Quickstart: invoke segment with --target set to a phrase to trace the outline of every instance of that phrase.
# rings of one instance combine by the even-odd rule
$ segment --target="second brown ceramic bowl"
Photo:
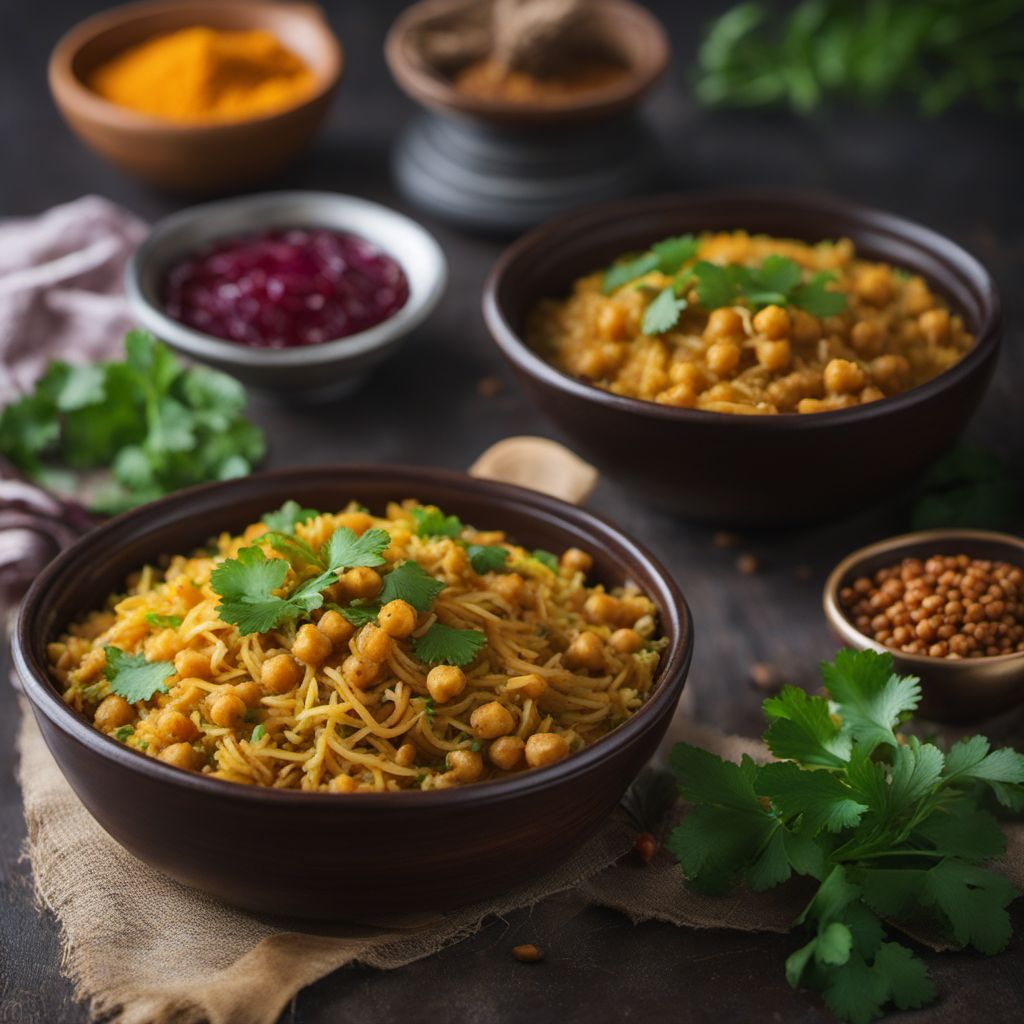
[[[1024,539],[1007,534],[970,529],[935,529],[889,538],[853,552],[840,562],[829,576],[823,591],[823,607],[832,631],[841,642],[858,650],[868,649],[892,654],[897,672],[921,679],[922,697],[918,712],[922,717],[945,723],[970,723],[992,716],[1024,702],[1024,653],[957,660],[909,654],[887,648],[860,632],[846,615],[839,600],[840,591],[857,579],[909,558],[926,559],[933,555],[967,555],[973,558],[1005,561],[1024,568]]]
[[[193,193],[211,192],[262,180],[290,161],[307,143],[323,119],[342,73],[342,52],[320,9],[313,4],[275,0],[154,0],[111,9],[79,23],[60,39],[48,64],[50,88],[65,121],[88,146],[125,171],[162,187]],[[306,63],[316,79],[313,91],[297,103],[274,113],[244,120],[203,123],[177,123],[116,106],[97,95],[84,83],[95,68],[124,50],[154,36],[198,25],[227,30],[267,29]]]
[[[636,494],[672,509],[686,518],[725,524],[770,525],[793,524],[848,513],[911,479],[951,445],[978,404],[995,364],[1001,333],[1000,305],[994,282],[977,260],[949,239],[896,215],[828,196],[755,190],[652,198],[598,206],[562,217],[527,234],[503,254],[486,284],[482,306],[489,330],[530,396],[571,439],[585,457]],[[806,415],[746,416],[677,408],[612,394],[561,372],[530,348],[524,340],[525,318],[541,299],[566,295],[574,280],[672,234],[735,229],[811,241],[848,237],[861,255],[921,274],[962,316],[977,342],[961,361],[935,379],[904,394],[850,409]]]
[[[682,692],[693,648],[692,624],[684,598],[669,576],[648,552],[595,515],[535,492],[444,471],[418,468],[342,466],[291,470],[191,489],[110,520],[64,552],[43,572],[24,600],[14,641],[15,664],[48,747],[80,799],[102,827],[136,856],[181,882],[251,910],[291,916],[326,919],[444,909],[489,897],[554,867],[594,832],[659,744]],[[612,585],[634,580],[658,605],[663,632],[669,639],[650,699],[633,717],[597,743],[555,766],[457,789],[422,792],[337,794],[291,792],[238,785],[182,771],[135,752],[100,733],[65,705],[47,670],[46,646],[77,614],[101,606],[132,570],[164,554],[192,550],[220,529],[238,530],[289,498],[313,507],[338,508],[354,499],[376,508],[403,496],[434,503],[472,523],[503,528],[524,545],[558,549],[575,545],[593,552],[595,578]]]

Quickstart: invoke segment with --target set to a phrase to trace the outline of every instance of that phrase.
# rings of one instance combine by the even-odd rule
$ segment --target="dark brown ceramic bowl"
[[[489,897],[555,866],[599,826],[660,742],[683,689],[694,643],[689,611],[677,586],[650,554],[597,516],[535,492],[440,470],[381,466],[343,466],[289,470],[191,489],[113,519],[64,552],[41,574],[24,601],[14,641],[14,660],[44,738],[66,778],[101,826],[135,855],[179,881],[254,911],[319,919],[447,908]],[[239,529],[289,498],[320,508],[337,508],[354,499],[378,509],[389,499],[410,496],[436,504],[470,522],[500,526],[523,543],[557,550],[574,544],[594,552],[596,577],[612,584],[633,580],[656,602],[668,641],[651,699],[628,721],[605,738],[559,765],[453,790],[383,794],[300,793],[243,786],[182,771],[132,751],[100,733],[65,705],[47,671],[46,646],[76,615],[102,604],[132,570],[164,553],[187,552],[221,529]]]
[[[216,191],[262,180],[286,164],[305,146],[322,121],[342,74],[342,50],[318,7],[308,3],[271,0],[152,0],[107,10],[76,25],[59,40],[49,61],[49,84],[58,108],[74,132],[93,150],[127,172],[162,187],[195,193]],[[93,70],[116,54],[149,38],[195,25],[232,30],[265,29],[273,34],[308,65],[316,79],[313,92],[278,112],[243,120],[202,123],[179,123],[119,107],[96,94],[84,83]]]
[[[659,21],[645,8],[628,0],[595,0],[593,18],[601,18],[608,26],[608,34],[627,73],[620,80],[567,101],[548,105],[521,103],[472,97],[456,89],[449,74],[432,64],[423,51],[420,41],[423,32],[433,26],[448,25],[454,33],[459,17],[479,4],[472,0],[424,0],[405,9],[389,31],[385,51],[389,67],[399,86],[414,100],[438,112],[498,124],[524,128],[593,120],[617,114],[637,105],[664,72],[670,55],[669,39]]]
[[[624,201],[573,213],[530,232],[505,252],[489,277],[482,301],[489,330],[533,400],[569,435],[584,456],[640,496],[668,507],[687,518],[726,524],[773,525],[794,524],[849,512],[913,477],[951,445],[978,404],[993,369],[1001,334],[1000,304],[994,282],[979,262],[952,241],[922,226],[892,214],[832,197],[772,191],[742,191]],[[526,317],[540,299],[565,294],[575,279],[666,236],[710,229],[740,229],[812,241],[848,236],[862,255],[919,273],[962,314],[977,342],[965,358],[937,378],[902,395],[850,409],[807,415],[742,416],[671,407],[612,394],[561,372],[529,348],[522,338]]]
[[[889,649],[859,631],[847,617],[839,601],[839,591],[861,576],[870,575],[905,558],[966,554],[973,558],[999,560],[1024,567],[1024,539],[1007,534],[970,529],[938,529],[917,532],[883,540],[855,551],[842,560],[830,574],[823,591],[823,607],[832,631],[841,642],[857,650],[869,649],[892,654],[897,671],[921,679],[922,697],[918,712],[923,717],[944,723],[972,723],[999,713],[1024,702],[1024,653],[988,657],[953,660],[908,654]]]

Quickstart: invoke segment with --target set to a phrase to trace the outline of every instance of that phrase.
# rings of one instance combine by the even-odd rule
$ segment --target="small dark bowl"
[[[101,826],[132,853],[177,880],[250,910],[297,917],[327,919],[445,909],[492,896],[555,866],[597,829],[662,739],[683,689],[694,643],[690,614],[678,587],[649,553],[595,515],[535,492],[440,470],[379,465],[293,469],[190,489],[113,519],[65,551],[43,572],[24,600],[14,641],[14,660],[44,739],[74,790]],[[313,507],[337,508],[353,498],[378,509],[389,499],[408,496],[437,504],[473,523],[498,525],[525,544],[553,548],[580,545],[595,553],[595,577],[609,583],[636,582],[657,604],[668,643],[650,700],[627,722],[599,742],[555,766],[452,790],[374,794],[299,793],[243,786],[182,771],[132,751],[99,732],[65,705],[47,670],[46,645],[79,613],[102,605],[130,571],[162,554],[191,550],[219,529],[238,529],[291,497]]]
[[[993,280],[977,260],[947,238],[901,217],[837,198],[765,190],[651,198],[599,206],[568,215],[530,232],[505,252],[490,275],[483,296],[484,317],[492,335],[532,399],[571,437],[582,454],[635,493],[692,519],[727,524],[785,525],[849,512],[915,476],[952,444],[979,402],[994,367],[1001,334],[1000,302]],[[540,299],[564,294],[575,279],[664,237],[680,233],[733,228],[811,241],[842,237],[852,238],[860,255],[919,273],[961,314],[977,342],[959,363],[929,382],[906,393],[855,408],[806,415],[744,416],[676,408],[612,394],[563,373],[530,349],[522,337],[527,315]]]
[[[934,529],[890,538],[859,549],[842,560],[830,574],[823,591],[823,608],[832,630],[841,643],[859,650],[869,649],[892,654],[896,670],[903,674],[916,676],[921,680],[922,698],[917,712],[924,718],[945,723],[972,723],[992,716],[1024,702],[1024,653],[956,660],[906,654],[886,647],[860,632],[846,615],[839,601],[839,591],[856,579],[908,558],[964,554],[974,558],[1006,561],[1024,568],[1024,540],[1008,534],[968,529]]]

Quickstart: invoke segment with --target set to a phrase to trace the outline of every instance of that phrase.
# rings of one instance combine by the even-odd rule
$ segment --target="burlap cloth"
[[[685,887],[677,865],[662,851],[646,866],[625,855],[634,845],[638,828],[618,811],[596,836],[559,869],[493,901],[445,913],[353,926],[294,930],[236,910],[171,881],[134,858],[100,829],[72,792],[46,748],[32,716],[24,707],[19,739],[20,769],[28,831],[27,850],[38,900],[53,912],[62,930],[62,969],[95,1015],[124,1024],[273,1024],[296,991],[335,970],[354,961],[381,969],[396,968],[433,953],[475,932],[487,918],[534,904],[552,894],[572,889],[585,900],[621,911],[635,922],[656,919],[685,927],[787,932],[807,895],[800,885],[783,886],[764,894],[741,893],[727,898],[706,898]],[[764,752],[756,743],[684,722],[675,724],[671,740],[686,739],[729,757]],[[1010,832],[1011,847],[1004,868],[1017,886],[1024,884],[1024,825]]]

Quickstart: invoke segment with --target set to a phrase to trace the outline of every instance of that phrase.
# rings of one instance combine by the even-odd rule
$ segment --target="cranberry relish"
[[[372,243],[354,235],[320,228],[276,229],[222,240],[176,264],[164,280],[164,311],[172,318],[205,334],[257,348],[282,348],[317,344],[355,334],[391,317],[408,302],[409,286],[401,266]]]

